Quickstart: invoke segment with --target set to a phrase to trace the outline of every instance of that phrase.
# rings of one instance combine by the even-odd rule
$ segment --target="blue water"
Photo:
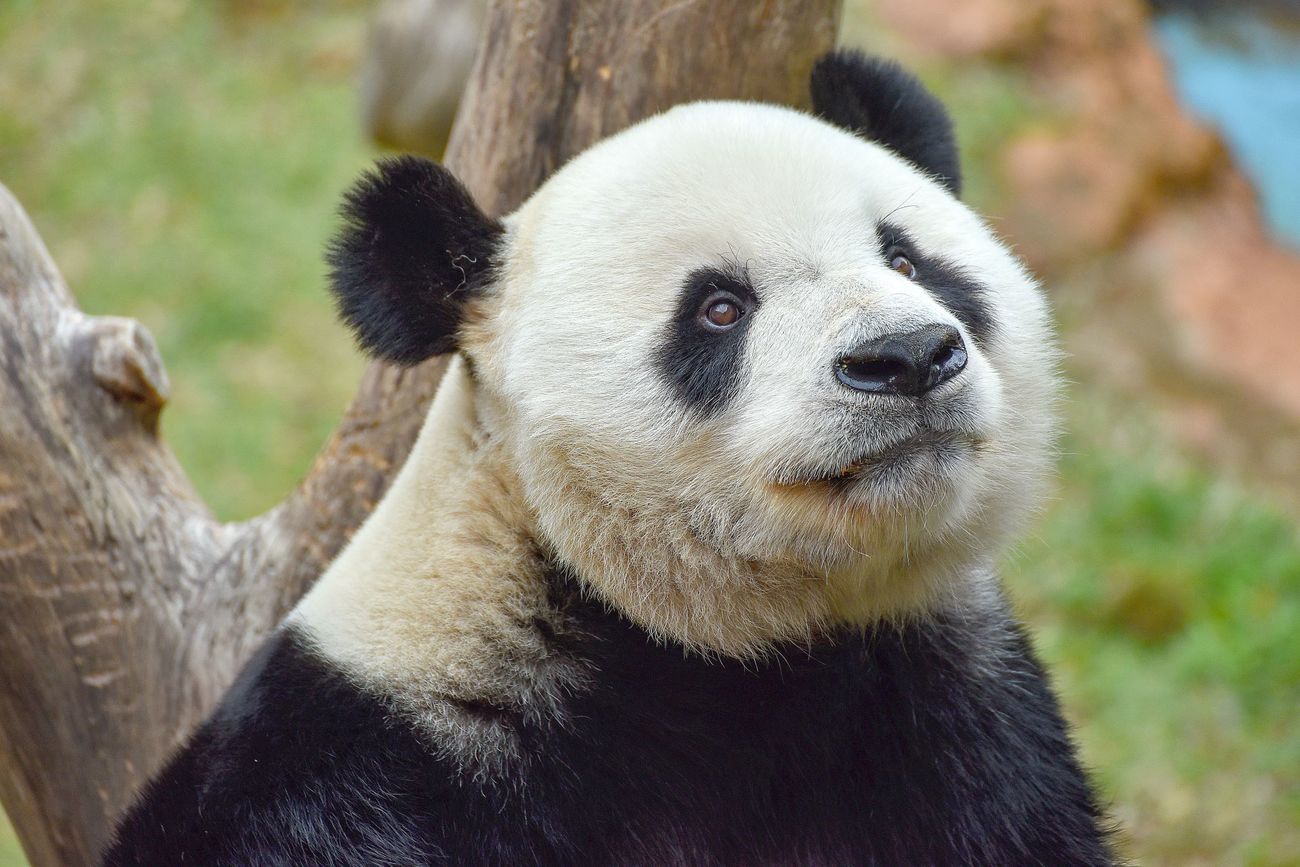
[[[1200,18],[1180,13],[1166,15],[1157,20],[1158,41],[1171,64],[1181,100],[1200,118],[1218,128],[1259,193],[1266,218],[1278,237],[1300,250],[1300,36],[1272,27],[1266,20],[1243,10]]]

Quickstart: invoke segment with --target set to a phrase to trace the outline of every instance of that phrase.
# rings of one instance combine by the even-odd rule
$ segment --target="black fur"
[[[917,78],[894,61],[870,57],[855,51],[841,50],[827,54],[816,63],[811,76],[811,92],[814,111],[825,120],[887,146],[917,166],[933,174],[956,196],[961,193],[961,177],[958,150],[951,120],[945,107]]]
[[[911,236],[899,226],[883,222],[878,228],[884,258],[887,263],[897,254],[905,255],[916,268],[916,280],[932,294],[959,319],[976,342],[987,345],[993,329],[993,319],[988,305],[986,287],[959,265],[943,257],[924,253]]]
[[[680,294],[676,311],[655,357],[660,373],[683,405],[703,418],[711,417],[721,411],[739,391],[746,334],[759,300],[741,269],[700,268],[689,275]],[[701,308],[711,295],[720,291],[730,292],[743,302],[746,314],[728,331],[711,331],[698,322]]]
[[[467,191],[445,168],[421,158],[407,156],[383,160],[348,192],[341,212],[346,223],[328,250],[332,287],[341,317],[353,330],[361,346],[374,357],[408,366],[454,349],[465,300],[489,280],[493,256],[502,231],[500,223],[483,215]]]
[[[762,663],[710,662],[650,639],[643,631],[583,596],[572,579],[557,571],[550,586],[559,630],[539,629],[555,651],[583,662],[593,684],[566,696],[563,720],[523,707],[456,708],[504,728],[519,751],[498,777],[471,774],[387,709],[382,697],[366,695],[318,656],[300,634],[286,628],[251,662],[217,712],[144,795],[122,826],[105,865],[663,865],[1098,865],[1112,863],[1095,802],[1076,760],[1054,697],[1019,628],[1002,614],[976,622],[942,619],[830,636],[812,650],[784,647],[782,656]]]

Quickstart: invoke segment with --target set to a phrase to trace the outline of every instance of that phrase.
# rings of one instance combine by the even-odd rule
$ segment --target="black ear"
[[[951,121],[946,108],[919,80],[894,61],[869,57],[857,51],[840,50],[829,53],[817,62],[811,74],[811,94],[814,111],[825,120],[887,146],[919,167],[935,175],[955,195],[960,195],[961,183],[959,158]]]
[[[493,257],[502,233],[502,224],[483,215],[468,192],[446,169],[428,160],[406,156],[379,161],[374,171],[364,174],[346,195],[341,211],[345,224],[328,249],[332,288],[341,318],[351,327],[363,349],[375,357],[406,366],[455,349],[465,301],[490,280]]]

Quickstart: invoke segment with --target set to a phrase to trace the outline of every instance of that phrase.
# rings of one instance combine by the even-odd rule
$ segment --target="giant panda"
[[[706,102],[677,107],[607,139],[564,166],[511,216],[489,219],[445,168],[413,157],[384,160],[346,196],[344,226],[329,254],[340,313],[372,356],[405,365],[455,352],[415,447],[385,497],[324,575],[250,662],[214,713],[149,786],[119,827],[105,865],[1093,865],[1112,863],[1105,818],[1079,762],[1050,685],[1001,589],[994,562],[1040,498],[1052,451],[1057,352],[1044,300],[1027,270],[959,199],[960,173],[951,122],[938,100],[895,64],[842,51],[823,58],[812,73],[813,114],[756,103]]]

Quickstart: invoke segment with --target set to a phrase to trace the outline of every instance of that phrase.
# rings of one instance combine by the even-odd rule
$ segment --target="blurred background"
[[[842,41],[903,59],[948,100],[956,115],[971,201],[1042,275],[1058,311],[1071,380],[1058,490],[1034,532],[1005,562],[1011,589],[1056,677],[1088,762],[1112,807],[1126,855],[1149,865],[1300,864],[1300,11],[1296,3],[1103,0],[846,0]],[[412,0],[311,2],[304,0],[3,0],[0,4],[0,178],[26,207],[85,310],[140,318],[158,339],[174,388],[163,431],[206,501],[225,519],[247,518],[277,503],[295,484],[347,405],[362,365],[324,295],[321,256],[341,190],[386,144],[439,153],[478,20],[476,0]],[[0,867],[25,864],[11,830],[0,820]]]

